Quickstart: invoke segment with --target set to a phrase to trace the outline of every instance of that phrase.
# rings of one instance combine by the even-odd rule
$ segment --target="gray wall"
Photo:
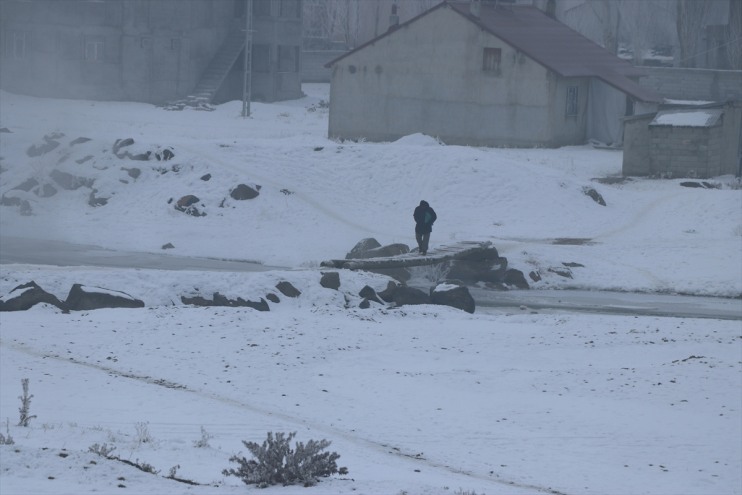
[[[0,83],[4,89],[37,96],[140,101],[158,103],[186,95],[192,88],[225,38],[234,16],[234,2],[213,2],[209,0],[161,0],[150,2],[131,0],[112,0],[96,3],[71,0],[62,2],[57,0],[26,2],[1,0],[0,36],[2,63]],[[25,39],[23,57],[17,58],[13,53],[12,38],[19,32]],[[97,60],[91,60],[85,55],[92,41],[99,42],[103,52]]]
[[[642,67],[648,72],[648,76],[640,80],[641,85],[652,89],[664,97],[671,99],[700,100],[723,102],[731,99],[742,100],[742,71],[724,71],[703,69],[665,68]]]
[[[324,50],[318,51],[304,50],[302,53],[302,82],[331,82],[332,70],[324,66],[326,64],[348,52],[345,50]]]
[[[342,59],[333,66],[330,99],[329,136],[338,138],[389,141],[412,133],[425,133],[451,144],[498,146],[556,146],[584,143],[587,80],[563,81],[529,58],[454,12],[441,8],[432,12]],[[580,117],[565,119],[566,87],[569,83],[580,85]],[[482,50],[484,46],[502,49],[500,73],[482,72]]]

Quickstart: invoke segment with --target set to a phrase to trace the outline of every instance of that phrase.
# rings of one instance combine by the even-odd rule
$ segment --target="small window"
[[[299,68],[299,46],[278,46],[278,72],[298,72]]]
[[[84,57],[86,61],[91,62],[104,62],[104,42],[103,38],[99,37],[86,37],[85,42],[85,50]]]
[[[259,73],[265,73],[270,72],[270,45],[257,44],[252,46],[252,71]]]
[[[578,87],[576,86],[570,86],[567,88],[566,103],[566,117],[574,117],[578,116],[579,112]]]
[[[485,47],[483,51],[483,56],[482,71],[488,72],[499,73],[500,69],[501,55],[501,49],[497,48]]]
[[[6,39],[7,43],[6,52],[6,56],[11,59],[20,60],[26,58],[26,39],[25,32],[21,31],[8,31]]]

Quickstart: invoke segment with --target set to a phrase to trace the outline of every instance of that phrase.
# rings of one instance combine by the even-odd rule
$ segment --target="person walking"
[[[422,255],[426,255],[428,250],[430,236],[432,231],[432,226],[438,217],[435,212],[425,200],[421,200],[419,205],[414,209],[413,217],[416,223],[415,230],[416,239],[419,251]]]

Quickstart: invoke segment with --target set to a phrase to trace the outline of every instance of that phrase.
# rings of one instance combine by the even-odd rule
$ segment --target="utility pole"
[[[253,0],[245,0],[245,41],[243,67],[243,97],[242,118],[250,117],[251,85],[251,63],[252,59],[251,55],[252,45],[252,26]]]

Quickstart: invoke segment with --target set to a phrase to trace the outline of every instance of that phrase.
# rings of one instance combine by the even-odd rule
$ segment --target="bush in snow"
[[[306,486],[312,486],[318,481],[317,477],[326,477],[336,473],[345,474],[349,471],[345,468],[338,469],[336,461],[340,456],[335,452],[321,452],[332,443],[327,440],[316,441],[311,440],[305,445],[298,441],[294,450],[290,446],[290,442],[295,437],[296,432],[288,434],[278,433],[274,436],[272,432],[268,432],[266,441],[261,445],[254,442],[242,441],[245,446],[255,458],[249,460],[244,457],[232,456],[229,461],[239,463],[239,469],[225,469],[222,473],[226,476],[232,475],[239,477],[246,484],[255,484],[261,487],[279,484],[285,485],[302,484]]]
[[[28,427],[31,419],[36,418],[36,415],[30,415],[30,408],[31,398],[33,398],[33,395],[29,395],[29,378],[25,378],[21,380],[23,392],[23,395],[18,397],[21,401],[21,407],[19,408],[20,418],[18,425],[24,427]]]

